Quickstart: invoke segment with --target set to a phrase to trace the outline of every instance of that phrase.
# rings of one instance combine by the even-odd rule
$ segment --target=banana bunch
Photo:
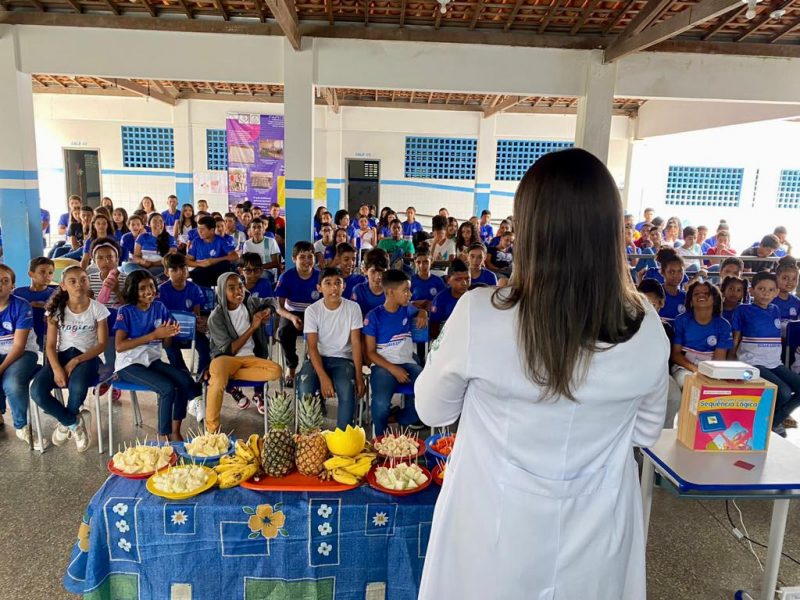
[[[374,460],[378,456],[374,453],[362,452],[354,457],[338,456],[334,456],[324,462],[324,470],[321,476],[322,479],[333,479],[338,482],[347,485],[355,485],[359,483],[364,479],[371,468]]]
[[[237,440],[234,454],[222,457],[218,465],[214,469],[218,476],[218,484],[221,490],[234,487],[262,472],[261,455],[263,448],[263,439],[256,434],[252,434],[247,441]]]

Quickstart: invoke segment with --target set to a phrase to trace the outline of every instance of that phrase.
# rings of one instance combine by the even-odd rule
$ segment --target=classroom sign
[[[284,151],[284,117],[280,115],[267,115],[234,113],[227,116],[226,123],[228,159],[228,200],[231,207],[248,199],[255,206],[259,206],[267,210],[271,204],[279,200],[279,188],[285,174]]]

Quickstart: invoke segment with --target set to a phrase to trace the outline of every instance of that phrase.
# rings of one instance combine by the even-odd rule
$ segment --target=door
[[[83,199],[84,205],[88,205],[94,208],[99,206],[101,197],[101,185],[99,159],[99,150],[72,149],[64,148],[64,159],[67,195],[78,195]]]
[[[347,189],[347,210],[352,215],[356,215],[361,204],[372,204],[379,207],[380,171],[380,160],[367,160],[347,159],[348,182]]]

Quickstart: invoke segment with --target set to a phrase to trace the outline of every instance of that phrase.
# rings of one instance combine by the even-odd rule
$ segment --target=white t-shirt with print
[[[240,304],[234,311],[229,310],[228,312],[238,336],[242,335],[247,331],[251,324],[250,316],[244,304]],[[254,356],[255,345],[252,335],[244,344],[236,354],[237,357]]]
[[[363,324],[363,318],[359,305],[354,301],[343,299],[341,305],[335,310],[328,309],[324,303],[324,299],[320,299],[305,310],[303,334],[318,333],[318,350],[321,356],[328,357],[339,357],[352,360],[351,330],[361,330]]]
[[[106,320],[110,314],[108,309],[102,304],[92,299],[87,309],[81,313],[73,313],[67,305],[64,310],[64,318],[59,323],[57,350],[61,352],[71,348],[84,352],[97,344],[97,322]]]

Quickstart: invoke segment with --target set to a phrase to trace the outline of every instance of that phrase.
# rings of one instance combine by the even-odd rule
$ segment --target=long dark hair
[[[115,230],[114,226],[113,221],[108,218],[105,214],[96,214],[93,218],[91,222],[90,229],[90,239],[94,240],[100,237],[96,229],[95,224],[99,219],[103,219],[107,222],[106,236],[113,235]]]
[[[141,270],[136,270],[126,277],[122,294],[122,298],[126,304],[136,305],[138,302],[138,292],[140,283],[147,279],[153,280],[153,285],[157,287],[157,282],[154,276],[148,270],[140,269]]]
[[[630,339],[640,327],[645,311],[641,298],[633,287],[626,259],[623,236],[623,210],[615,181],[603,163],[585,150],[571,149],[545,155],[529,168],[519,185],[514,198],[515,254],[525,259],[515,263],[509,287],[494,292],[493,303],[499,309],[517,308],[518,343],[521,350],[527,376],[544,390],[543,400],[562,396],[575,401],[575,388],[583,382],[594,353]]]
[[[184,227],[186,218],[184,215],[184,211],[187,207],[192,209],[192,213],[189,218],[189,222],[192,229],[197,229],[197,223],[193,205],[189,203],[184,203],[181,208],[181,216],[179,222],[180,231]]]
[[[169,253],[170,247],[170,236],[163,221],[163,217],[158,213],[152,213],[148,219],[148,225],[150,225],[152,231],[152,221],[158,218],[162,220],[163,229],[160,235],[156,236],[157,246],[157,250],[160,256],[165,256]]]
[[[469,221],[464,221],[459,227],[457,231],[456,242],[456,247],[459,252],[473,243],[481,241],[480,238],[477,227]],[[470,229],[472,234],[469,243],[466,242],[462,233],[464,229]]]
[[[64,321],[65,310],[69,300],[69,295],[68,291],[59,286],[48,299],[45,306],[45,310],[51,320],[58,326]],[[77,265],[70,265],[63,270],[61,276],[62,282],[67,273],[72,270],[77,269],[85,273],[84,269]]]
[[[696,281],[688,287],[684,304],[687,313],[691,313],[693,315],[694,304],[693,299],[693,294],[696,289],[701,286],[707,287],[713,301],[712,314],[713,317],[717,317],[721,316],[723,299],[720,290],[715,285],[708,281]]]

